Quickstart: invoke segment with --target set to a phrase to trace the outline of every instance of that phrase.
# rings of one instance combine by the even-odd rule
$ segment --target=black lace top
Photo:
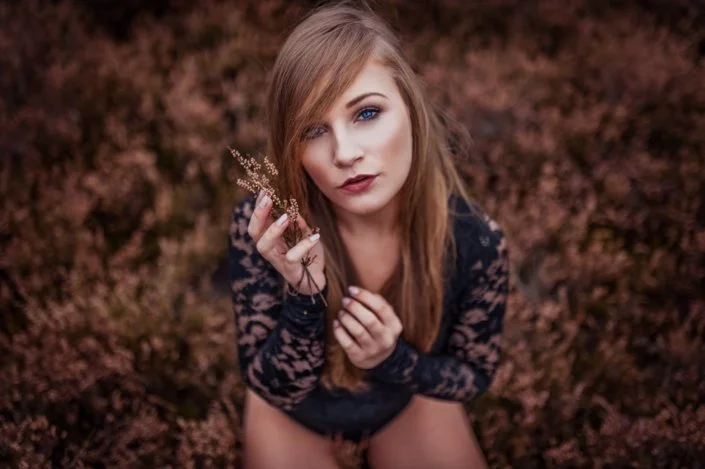
[[[229,264],[234,312],[237,329],[238,359],[242,378],[253,391],[307,427],[322,434],[339,434],[354,439],[374,433],[402,410],[415,393],[446,400],[467,401],[481,394],[489,387],[499,360],[499,346],[508,291],[508,253],[502,229],[486,213],[472,214],[469,207],[458,197],[451,197],[451,207],[459,214],[452,219],[457,248],[457,264],[447,277],[441,328],[430,353],[421,353],[400,337],[392,355],[367,373],[369,390],[355,393],[342,389],[328,390],[318,385],[324,362],[324,306],[318,297],[287,295],[283,278],[257,251],[247,229],[256,198],[250,195],[234,209],[229,235]]]

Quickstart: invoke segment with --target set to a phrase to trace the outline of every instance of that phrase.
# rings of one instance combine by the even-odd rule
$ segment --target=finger
[[[272,223],[270,215],[272,204],[271,199],[263,191],[257,198],[254,210],[248,226],[248,234],[257,242],[263,233]]]
[[[286,253],[286,258],[287,262],[294,263],[298,262],[319,242],[320,238],[320,234],[316,233],[305,237],[300,241]]]
[[[257,197],[256,198],[255,205],[257,205],[261,200],[266,193],[262,188],[258,193]]]
[[[335,320],[333,324],[333,332],[334,336],[338,342],[344,350],[348,356],[358,356],[363,352],[359,346],[342,325],[338,320]]]
[[[354,339],[361,349],[365,349],[369,350],[375,347],[376,343],[366,328],[351,314],[343,310],[339,313],[338,320],[346,330],[350,336]]]
[[[304,235],[309,235],[313,234],[312,230],[304,219],[304,218],[299,215],[298,215],[296,219],[296,224],[303,236]]]
[[[349,312],[369,333],[374,339],[378,341],[384,337],[385,331],[385,325],[380,320],[377,315],[367,308],[365,305],[358,301],[345,296],[343,299],[343,305]]]
[[[354,300],[362,302],[366,307],[376,314],[379,319],[385,326],[398,328],[401,325],[399,319],[394,312],[391,306],[385,299],[378,295],[359,287],[350,287],[349,290],[350,297]]]
[[[260,238],[256,246],[258,250],[263,256],[271,261],[275,256],[274,248],[282,243],[281,237],[289,224],[290,220],[286,214],[283,214],[279,219],[270,225]]]

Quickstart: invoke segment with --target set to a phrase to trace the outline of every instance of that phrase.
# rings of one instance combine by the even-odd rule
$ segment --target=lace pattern
[[[400,385],[405,392],[399,398],[408,400],[408,393],[422,394],[446,400],[467,401],[484,392],[490,385],[500,358],[500,340],[509,288],[508,255],[505,237],[499,225],[483,212],[471,215],[467,206],[461,206],[460,215],[453,221],[458,250],[457,270],[449,282],[452,292],[443,317],[447,332],[441,337],[442,345],[436,353],[420,353],[401,338],[392,355],[367,373],[368,379],[387,385]],[[244,200],[234,211],[230,231],[230,245],[229,256],[234,314],[237,326],[238,354],[241,375],[246,383],[270,403],[286,411],[293,411],[305,400],[307,412],[317,413],[315,404],[305,399],[322,398],[318,380],[324,364],[324,321],[325,307],[317,296],[289,295],[281,276],[257,251],[246,229],[255,204],[254,196]],[[350,418],[343,401],[338,408],[326,408],[326,419],[332,427],[341,426]]]
[[[484,213],[481,218],[465,217],[458,221],[455,232],[458,243],[460,268],[456,283],[461,290],[454,319],[450,327],[449,336],[442,355],[431,355],[419,353],[409,344],[400,338],[392,355],[367,373],[370,377],[389,383],[406,384],[412,392],[447,400],[467,401],[482,393],[489,387],[500,358],[500,338],[508,293],[508,255],[505,237],[499,225]]]
[[[253,211],[255,199],[251,196],[242,201],[233,212],[229,233],[229,266],[233,311],[236,323],[238,358],[241,376],[244,382],[271,404],[285,410],[291,410],[304,400],[316,386],[324,364],[324,320],[325,308],[317,296],[287,294],[288,287],[281,276],[256,249],[254,241],[246,231]],[[327,286],[323,292],[325,297]]]

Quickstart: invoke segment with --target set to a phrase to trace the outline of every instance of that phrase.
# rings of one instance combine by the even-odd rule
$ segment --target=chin
[[[349,212],[358,215],[370,215],[378,212],[388,205],[392,201],[393,197],[389,195],[367,194],[369,195],[357,196],[350,196],[344,195],[338,199],[340,207]]]

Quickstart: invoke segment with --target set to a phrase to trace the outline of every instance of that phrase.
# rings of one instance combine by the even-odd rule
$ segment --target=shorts
[[[359,443],[371,437],[393,420],[411,401],[413,394],[405,390],[401,386],[382,383],[370,384],[370,389],[360,392],[354,392],[344,389],[329,390],[319,386],[300,403],[294,410],[285,413],[302,425],[318,434],[334,439],[338,438],[355,443]]]

